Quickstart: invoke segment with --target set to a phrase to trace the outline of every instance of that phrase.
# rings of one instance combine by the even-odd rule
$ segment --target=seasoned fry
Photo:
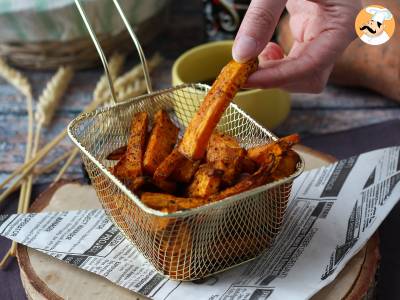
[[[177,148],[175,148],[162,162],[158,167],[154,173],[153,177],[155,182],[159,182],[165,180],[169,179],[168,178],[178,166],[182,164],[186,159],[184,155],[179,152]]]
[[[171,175],[171,179],[177,182],[185,183],[189,183],[198,169],[200,165],[200,161],[194,161],[194,162],[186,158],[181,163],[176,169],[175,167],[175,169]]]
[[[244,192],[251,189],[262,185],[268,182],[269,177],[270,178],[271,173],[275,169],[277,164],[275,158],[271,155],[269,159],[269,163],[263,165],[253,174],[247,177],[240,181],[235,185],[224,190],[217,194],[213,195],[209,198],[211,202],[215,202],[234,195]]]
[[[227,185],[231,185],[240,173],[241,162],[245,156],[245,150],[241,148],[239,144],[236,139],[232,137],[225,134],[215,133],[211,137],[207,149],[207,161],[213,165],[215,169],[221,170],[223,173],[222,181]]]
[[[129,178],[130,179],[134,179],[139,176],[143,174],[142,160],[144,151],[148,124],[148,114],[145,112],[140,112],[135,115],[131,127],[131,132],[128,143],[126,152],[121,159],[115,166],[113,170],[114,175],[121,179]]]
[[[300,157],[290,148],[299,141],[299,136],[295,134],[280,139],[272,143],[255,147],[248,150],[243,149],[235,138],[225,134],[213,132],[223,112],[237,91],[251,73],[258,66],[255,61],[243,64],[230,62],[223,70],[201,105],[199,110],[190,123],[181,141],[175,145],[179,130],[172,122],[166,112],[161,110],[155,114],[149,140],[145,149],[148,120],[148,113],[139,113],[135,115],[131,128],[131,134],[127,145],[114,150],[106,158],[110,160],[120,159],[113,169],[113,173],[117,176],[133,191],[140,196],[142,202],[153,209],[170,213],[194,208],[229,197],[282,178],[287,177],[295,171]],[[156,226],[156,230],[161,230],[173,225],[168,220]]]
[[[241,172],[245,173],[250,174],[254,173],[257,169],[257,163],[256,163],[250,159],[247,155],[245,155],[242,160],[240,164],[240,168]]]
[[[171,193],[175,191],[176,187],[176,183],[168,179],[169,177],[177,167],[183,163],[187,159],[178,151],[176,147],[162,162],[157,168],[154,173],[153,180],[154,184],[164,191]]]
[[[217,243],[213,245],[213,248],[210,252],[215,260],[216,265],[225,259],[223,258],[230,257],[238,259],[247,257],[250,258],[259,255],[267,242],[268,246],[271,242],[266,241],[267,237],[266,235],[261,236],[257,239],[254,238],[254,232],[248,235],[244,234],[239,239],[237,238],[235,239],[231,237],[222,236]],[[234,252],[225,246],[235,244],[235,250]]]
[[[211,136],[207,148],[207,160],[209,161],[213,161],[217,160],[221,158],[220,155],[221,155],[220,151],[225,147],[236,148],[241,148],[239,142],[233,137],[229,135],[217,132],[214,132]]]
[[[252,148],[247,151],[249,158],[261,165],[269,156],[272,152],[275,156],[279,156],[283,153],[290,149],[293,145],[299,143],[300,139],[298,134],[294,134],[282,138],[277,141],[272,143],[259,146]]]
[[[153,179],[153,183],[159,188],[164,191],[169,193],[173,193],[176,190],[177,186],[175,182],[168,180],[164,179],[160,179],[156,180]]]
[[[126,223],[130,225],[130,227],[136,228],[138,226],[145,230],[149,230],[149,223],[151,226],[150,230],[154,232],[158,232],[166,229],[172,219],[167,217],[161,218],[155,215],[150,216],[150,221],[148,218],[145,222],[141,216],[141,208],[137,207],[133,202],[126,203],[121,207],[124,212],[125,219]],[[167,210],[159,210],[163,212],[167,212]]]
[[[154,117],[153,128],[150,135],[143,162],[144,171],[152,176],[157,168],[166,157],[170,154],[174,147],[179,132],[179,128],[175,126],[169,118],[167,112],[161,110],[156,113]]]
[[[141,201],[149,207],[157,210],[170,212],[174,212],[182,210],[185,210],[197,207],[203,205],[207,203],[207,199],[197,198],[186,198],[178,197],[168,194],[158,193],[144,192],[141,197]]]
[[[287,152],[282,158],[275,171],[271,174],[272,178],[272,181],[278,180],[289,176],[295,172],[297,165],[297,164],[300,160],[298,155],[295,151],[291,150],[288,150]]]
[[[125,153],[127,149],[127,147],[126,145],[116,149],[109,154],[107,155],[106,159],[109,160],[120,160]]]
[[[177,206],[175,201],[176,197],[172,195],[160,193],[154,193],[146,192],[141,195],[141,201],[147,206],[156,210],[163,210],[169,212],[177,211]]]
[[[198,197],[202,198],[207,197],[214,194],[218,192],[220,185],[221,185],[223,172],[214,168],[212,164],[205,164],[200,166],[199,170],[195,173],[194,179],[192,183],[188,189],[188,197]]]
[[[192,254],[191,251],[192,247],[191,245],[193,242],[192,229],[188,225],[182,222],[170,222],[172,223],[170,227],[173,227],[173,234],[161,236],[160,240],[156,238],[155,243],[160,247],[159,254],[159,267],[166,273],[173,278],[177,278],[185,276],[184,272],[188,272],[183,267],[185,264],[186,260],[190,260]]]
[[[138,192],[141,187],[147,182],[147,178],[143,176],[139,176],[135,178],[126,182],[127,185],[132,191],[137,192]]]
[[[201,104],[198,110],[192,119],[187,128],[183,137],[182,142],[179,146],[179,151],[188,158],[192,160],[198,160],[202,159],[205,153],[208,142],[212,133],[220,119],[223,113],[235,95],[247,80],[250,74],[256,70],[258,63],[256,59],[243,63],[239,63],[232,60],[224,67]]]

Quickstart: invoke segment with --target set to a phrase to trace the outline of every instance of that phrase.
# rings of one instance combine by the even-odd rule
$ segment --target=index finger
[[[288,56],[279,60],[261,61],[259,70],[250,76],[247,82],[247,87],[260,87],[264,88],[294,86],[296,91],[301,91],[296,83],[303,82],[307,77],[308,81],[307,86],[314,85],[318,87],[309,90],[319,90],[321,85],[325,80],[322,75],[326,69],[330,69],[334,62],[350,42],[352,38],[344,36],[342,33],[336,30],[327,30],[323,32],[311,41],[301,43],[295,42]],[[303,86],[301,89],[308,88]],[[339,36],[342,38],[337,38]]]
[[[285,0],[253,0],[250,5],[246,13],[235,39],[232,51],[232,55],[235,60],[239,62],[244,62],[259,55],[271,38],[287,1]]]

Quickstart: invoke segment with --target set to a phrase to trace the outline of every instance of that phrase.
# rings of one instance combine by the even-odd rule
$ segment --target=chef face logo
[[[389,10],[384,7],[377,5],[371,5],[361,10],[356,19],[355,24],[356,33],[362,41],[370,45],[379,45],[385,43],[390,39],[394,32],[395,27],[395,23],[394,18],[392,14]]]

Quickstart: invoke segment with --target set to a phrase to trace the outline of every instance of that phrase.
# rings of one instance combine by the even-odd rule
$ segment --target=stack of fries
[[[251,148],[247,150],[241,147],[239,143],[234,137],[214,131],[208,143],[204,157],[198,160],[193,160],[180,155],[179,147],[182,143],[178,138],[179,129],[170,119],[167,112],[160,109],[154,116],[150,133],[148,133],[149,115],[145,112],[137,113],[133,118],[128,145],[117,149],[108,155],[107,160],[118,160],[117,164],[111,169],[112,173],[126,185],[133,192],[140,196],[141,201],[149,207],[164,212],[170,213],[194,208],[223,199],[273,181],[285,178],[294,173],[299,160],[297,153],[291,150],[292,146],[299,142],[299,136],[295,134],[282,138],[275,142]]]
[[[74,120],[69,127],[70,136],[85,154],[83,158],[102,205],[113,221],[149,260],[157,270],[173,279],[182,280],[194,280],[231,267],[255,257],[269,246],[281,227],[293,179],[302,171],[302,159],[290,148],[300,140],[297,134],[276,140],[238,109],[228,105],[258,64],[254,60],[243,64],[232,61],[226,65],[196,111],[192,101],[201,97],[193,87],[185,86],[163,91],[92,114]],[[260,186],[275,182],[265,191]],[[259,186],[261,190],[242,194]],[[240,128],[240,133],[232,130],[231,126]],[[192,118],[187,126],[183,125],[188,123],[189,113]],[[220,122],[222,116],[229,119]],[[227,107],[230,112],[223,116]]]
[[[160,109],[154,116],[151,132],[148,137],[149,115],[145,112],[138,112],[133,118],[128,145],[123,149],[117,149],[108,156],[109,159],[118,159],[118,163],[110,171],[136,194],[140,196],[142,202],[151,208],[169,213],[194,208],[223,199],[267,183],[284,178],[295,172],[300,157],[290,148],[300,140],[297,134],[281,139],[274,143],[252,148],[247,151],[241,147],[239,143],[234,137],[217,132],[215,128],[226,108],[236,93],[246,81],[248,77],[257,67],[257,61],[253,60],[243,64],[232,61],[223,69],[188,126],[181,140],[177,142],[179,129],[170,119],[167,112]]]

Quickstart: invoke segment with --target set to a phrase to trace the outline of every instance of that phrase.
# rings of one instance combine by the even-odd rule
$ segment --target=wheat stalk
[[[140,64],[139,64],[135,66],[129,71],[115,80],[114,87],[116,91],[120,89],[125,89],[127,85],[144,76],[143,71],[142,65]],[[154,68],[158,66],[162,60],[162,58],[159,53],[157,53],[148,61],[147,65],[148,67],[148,71],[151,72]]]
[[[127,86],[122,89],[117,90],[117,96],[119,101],[124,101],[137,96],[141,95],[145,93],[147,89],[146,83],[144,79],[139,79],[134,82],[134,83]]]
[[[143,71],[141,64],[136,65],[127,72],[117,78],[114,83],[114,88],[116,93],[116,97],[118,102],[137,96],[144,94],[146,90],[146,84],[144,80],[143,81],[144,76]],[[159,65],[163,58],[157,53],[148,61],[148,68],[149,72]],[[101,97],[94,100],[98,101],[99,105],[105,104],[109,105],[112,104],[112,99],[109,90]]]
[[[55,74],[49,81],[43,91],[38,101],[36,110],[35,119],[37,123],[31,156],[36,155],[39,146],[42,127],[50,125],[60,101],[73,77],[74,72],[71,67],[59,67],[58,71]],[[25,193],[23,201],[23,208],[27,210],[31,194],[33,179],[33,175],[28,175]]]
[[[54,148],[64,139],[67,134],[67,128],[64,128],[62,132],[61,132],[55,137],[40,149],[37,154],[28,161],[18,168],[2,182],[0,184],[0,189],[4,188],[7,183],[11,182],[14,178],[18,176],[18,179],[15,180],[12,185],[3,192],[0,196],[0,204],[5,200],[8,195],[18,186],[23,179],[31,173],[36,165]],[[95,98],[84,108],[83,112],[87,113],[92,111],[101,105],[102,105],[110,98],[99,97],[101,98]]]
[[[42,127],[50,124],[61,98],[65,92],[72,78],[74,72],[71,67],[60,67],[56,73],[47,84],[39,98],[36,111],[35,118],[37,123],[36,126],[35,136],[33,144],[33,148],[29,157],[36,155],[40,142],[40,138]],[[27,212],[29,206],[32,189],[33,179],[33,175],[31,174],[27,177],[26,184],[22,184],[22,188],[18,206],[23,213]],[[15,253],[16,244],[13,244],[11,253]]]
[[[67,134],[67,128],[64,128],[60,133],[40,149],[37,154],[30,159],[30,160],[14,170],[4,181],[0,183],[0,189],[4,188],[4,187],[16,177],[19,176],[13,183],[13,184],[4,191],[0,196],[0,204],[11,194],[24,178],[30,174],[38,163],[53,149],[64,139]],[[84,108],[83,113],[93,112],[98,106],[102,104],[102,98],[98,99],[95,99],[91,102]]]
[[[125,55],[120,54],[118,53],[113,53],[108,63],[109,73],[113,81],[117,77],[121,70],[124,64],[125,60]],[[93,99],[96,99],[101,98],[106,94],[109,89],[108,79],[106,75],[107,74],[103,74],[100,79],[97,83],[93,93]]]
[[[52,171],[63,161],[69,157],[73,152],[73,149],[69,150],[70,151],[65,152],[49,163],[43,166],[36,168],[35,167],[34,173],[36,176],[38,175],[50,173]]]
[[[117,99],[124,100],[135,97],[141,95],[145,93],[147,88],[145,80],[141,79],[142,80],[137,80],[132,84],[128,86],[123,89],[117,90]],[[66,161],[56,176],[54,181],[56,182],[62,179],[62,177],[68,169],[72,164],[79,153],[79,149],[75,148]],[[108,98],[101,98],[98,100],[99,104],[113,104],[111,100],[107,103]]]
[[[144,74],[140,64],[133,67],[132,69],[116,79],[114,83],[115,92],[116,92],[117,101],[121,101],[141,95],[146,92],[146,83],[144,79],[143,80]],[[100,82],[99,82],[96,87],[92,104],[96,106],[107,105],[113,104],[111,100],[111,95],[107,88],[104,93],[96,96],[96,90]],[[60,170],[55,179],[55,182],[59,181],[73,162],[76,157],[79,153],[79,151],[74,151],[69,157],[68,159]],[[161,61],[161,57],[157,52],[148,63],[149,72],[153,70]]]
[[[107,92],[109,95],[109,86],[108,77],[104,73],[97,83],[93,93],[93,99],[89,106],[93,107],[93,109],[98,107],[106,103],[107,99]],[[115,52],[111,57],[108,64],[108,68],[111,80],[115,80],[122,69],[125,61],[125,55],[120,54]],[[78,149],[74,149],[70,155],[69,155],[67,160],[61,168],[59,172],[56,176],[54,181],[56,182],[60,180],[74,160],[79,153]]]
[[[56,110],[59,104],[60,100],[64,94],[73,76],[74,72],[71,67],[60,67],[54,76],[50,80],[47,84],[39,98],[36,110],[35,118],[38,123],[44,126],[49,126]]]
[[[33,128],[33,103],[32,99],[31,86],[27,78],[18,71],[13,68],[9,66],[0,58],[0,75],[11,84],[21,92],[26,98],[26,102],[28,118],[28,129],[26,149],[25,158],[25,164],[30,160],[32,152]],[[11,256],[15,256],[17,242],[13,242],[10,248],[2,259],[0,263],[0,270],[4,267],[8,260]],[[26,184],[27,183],[23,182],[20,194],[18,206],[18,212],[24,212],[24,207],[26,206],[23,202],[25,198],[26,193],[28,189]]]
[[[64,139],[67,134],[67,128],[63,128],[65,129],[61,132],[54,138],[38,151],[38,153],[30,159],[30,160],[19,167],[0,184],[0,189],[2,188],[13,179],[18,176],[20,176],[0,195],[0,204],[11,194],[20,183],[23,180],[31,173],[36,165],[54,148]],[[86,110],[86,112],[92,111],[94,108],[88,107],[92,110]]]
[[[6,64],[4,60],[0,58],[0,75],[17,89],[27,98],[32,98],[31,86],[27,78],[19,72],[13,68]]]
[[[70,156],[74,151],[74,149],[72,149],[57,157],[56,159],[45,165],[34,169],[33,174],[36,176],[49,173],[53,171],[59,164]],[[11,193],[15,192],[16,191],[21,188],[22,184],[21,180],[12,190]]]

